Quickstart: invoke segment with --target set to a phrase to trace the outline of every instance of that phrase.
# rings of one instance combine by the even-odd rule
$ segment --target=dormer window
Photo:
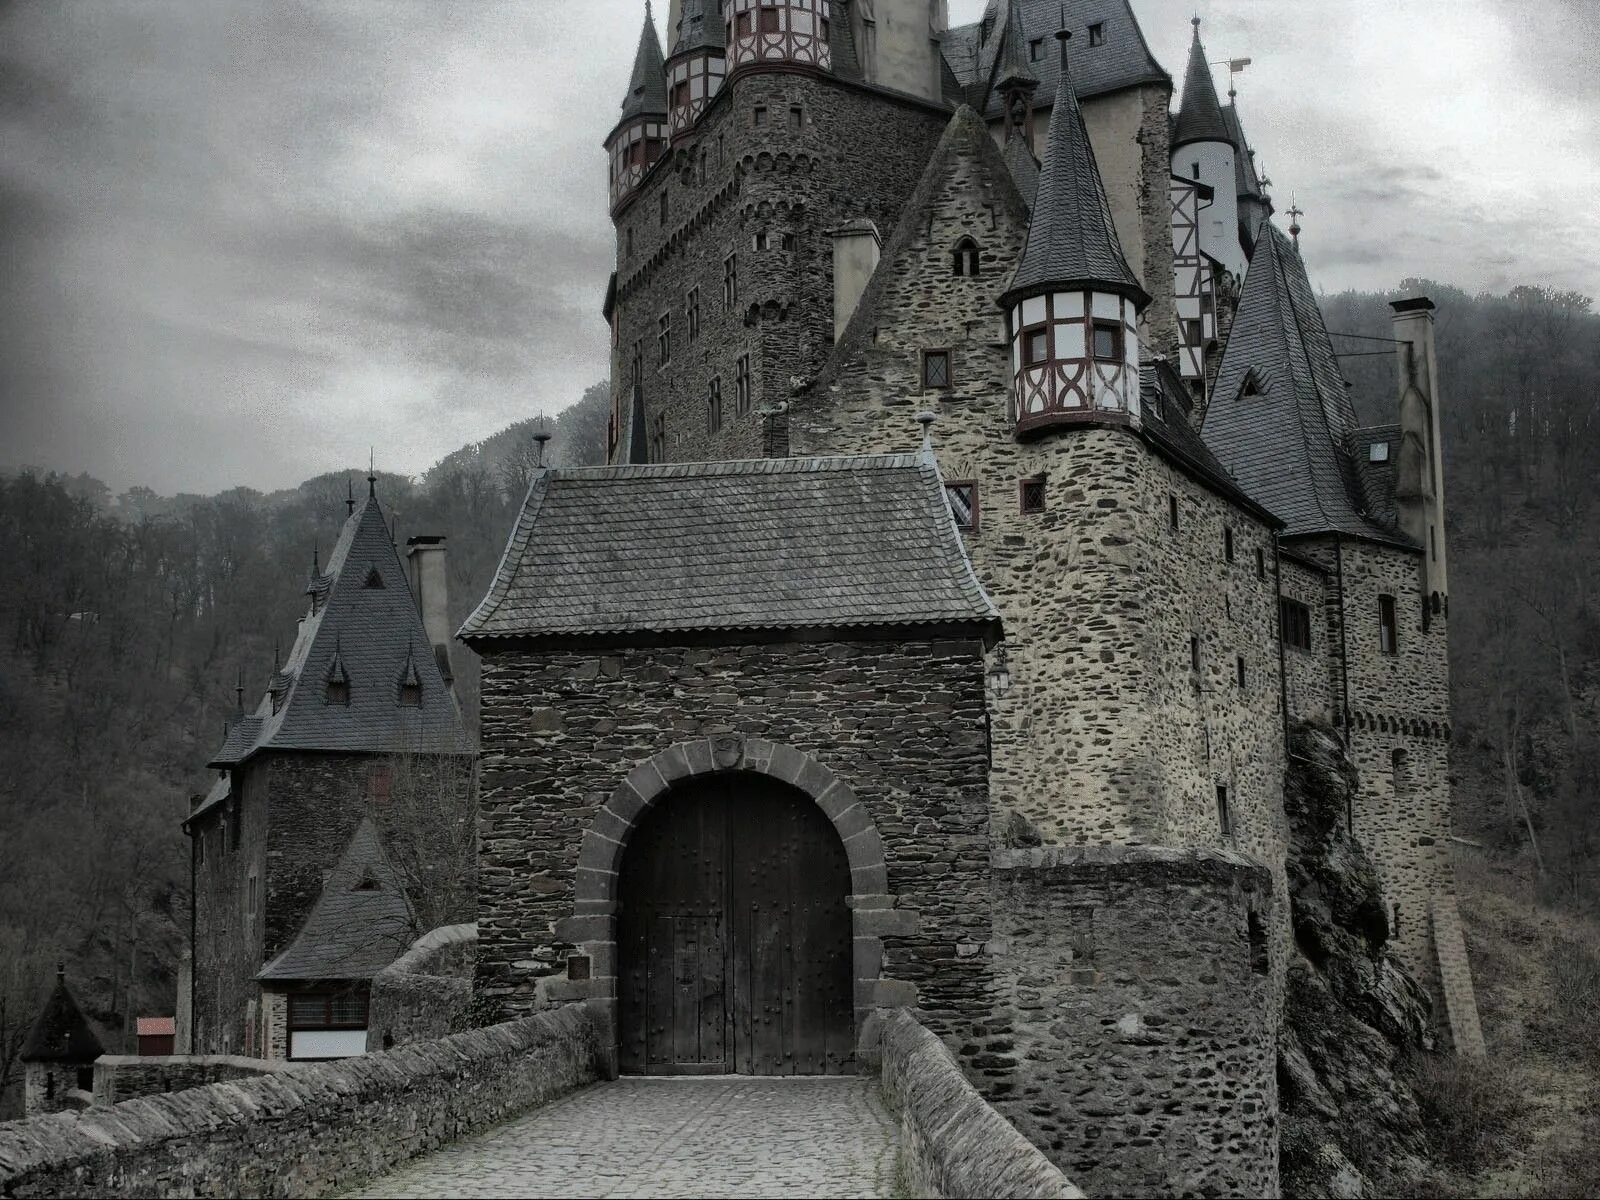
[[[338,679],[330,679],[327,684],[326,698],[328,704],[348,706],[351,698],[349,679],[340,678]]]
[[[1105,27],[1103,22],[1097,22],[1088,25],[1088,43],[1090,47],[1105,45]]]
[[[1373,463],[1387,463],[1390,459],[1390,447],[1388,441],[1373,442],[1369,447],[1369,461]]]
[[[422,703],[422,687],[420,682],[406,682],[401,684],[399,702],[402,707],[420,707]]]
[[[977,277],[980,273],[980,258],[978,245],[970,238],[963,238],[955,247],[953,255],[953,274],[958,277]]]
[[[380,572],[375,565],[370,567],[363,584],[364,589],[382,590],[386,587]]]
[[[1030,40],[1029,47],[1030,61],[1040,61],[1044,55],[1044,45],[1045,39],[1041,38]]]
[[[1241,391],[1241,395],[1248,397],[1260,396],[1261,392],[1259,380],[1255,372],[1251,371],[1246,376]]]

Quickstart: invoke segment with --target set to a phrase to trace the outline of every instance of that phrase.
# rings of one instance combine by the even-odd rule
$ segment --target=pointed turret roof
[[[1092,284],[1130,297],[1142,306],[1149,298],[1128,265],[1119,240],[1093,150],[1067,71],[1065,37],[1061,40],[1061,80],[1051,118],[1032,209],[1028,238],[1014,276],[1000,303],[1008,305],[1028,294],[1063,286]]]
[[[400,875],[386,853],[374,822],[367,816],[359,823],[339,862],[330,873],[319,896],[294,940],[256,976],[264,981],[358,980],[371,978],[401,955],[416,934],[414,917]]]
[[[684,0],[677,29],[668,33],[671,44],[670,56],[704,50],[724,50],[726,43],[726,29],[718,9],[717,0]]]
[[[1229,138],[1236,150],[1236,187],[1240,198],[1264,199],[1264,191],[1238,115],[1236,101],[1231,101],[1222,111]]]
[[[991,80],[991,93],[1004,97],[1005,93],[1015,88],[1036,89],[1041,83],[1029,64],[1029,54],[1021,10],[1021,0],[1007,0],[1007,10]]]
[[[619,125],[640,116],[668,116],[668,106],[664,57],[655,26],[649,0],[647,0],[645,18],[628,90],[623,102]]]
[[[1303,262],[1285,234],[1267,220],[1248,269],[1202,431],[1205,442],[1246,492],[1286,522],[1286,537],[1330,532],[1410,545],[1403,534],[1370,518],[1347,447],[1358,420]]]
[[[1009,137],[1000,153],[1027,208],[1032,209],[1038,186],[1040,167],[1025,139],[1020,137]]]
[[[417,655],[416,668],[422,681],[422,705],[400,706],[397,684],[413,646],[430,644],[378,498],[370,493],[345,523],[321,579],[320,600],[301,622],[288,658],[273,670],[268,692],[254,711],[236,721],[210,766],[231,767],[266,749],[372,752],[470,753],[470,748],[458,706],[432,655]],[[330,704],[326,687],[336,664],[350,682],[349,704]]]
[[[58,970],[57,981],[44,1007],[29,1031],[20,1058],[26,1062],[61,1062],[85,1064],[92,1062],[104,1053],[103,1047],[65,984],[64,970]]]
[[[1199,32],[1200,18],[1193,19],[1194,32],[1172,144],[1174,148],[1194,142],[1232,142],[1225,120]]]

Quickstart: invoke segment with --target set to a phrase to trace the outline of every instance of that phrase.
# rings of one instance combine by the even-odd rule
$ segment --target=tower
[[[1244,276],[1246,261],[1239,229],[1237,149],[1230,135],[1199,34],[1200,19],[1196,17],[1180,108],[1172,140],[1172,174],[1206,185],[1213,193],[1209,207],[1201,211],[1200,244],[1202,250],[1220,262],[1240,281]]]
[[[718,0],[685,0],[680,18],[674,27],[671,53],[666,62],[669,109],[669,134],[675,142],[686,134],[721,88],[726,72],[725,49],[726,26],[718,12]]]
[[[620,118],[604,143],[610,163],[610,200],[612,215],[616,215],[632,196],[648,171],[666,150],[668,115],[664,61],[648,0],[646,14],[627,94],[624,99]]]
[[[25,1110],[28,1116],[87,1106],[93,1089],[93,1064],[105,1051],[66,985],[64,967],[58,967],[56,983],[43,1009],[30,1029],[20,1055],[25,1074]]]
[[[1137,423],[1139,415],[1138,315],[1150,299],[1128,266],[1119,241],[1096,160],[1068,74],[1066,44],[1069,33],[1059,33],[1062,79],[1052,113],[1028,237],[1011,284],[998,301],[1007,314],[1015,382],[1017,433],[1078,421],[1113,419]]]
[[[730,0],[723,6],[727,25],[728,68],[731,73],[743,66],[761,63],[784,63],[829,69],[832,64],[830,40],[832,32],[829,0]]]

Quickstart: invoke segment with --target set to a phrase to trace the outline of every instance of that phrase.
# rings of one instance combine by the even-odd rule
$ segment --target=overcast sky
[[[615,119],[642,16],[643,0],[366,0],[308,3],[249,0],[0,0],[0,469],[30,463],[168,491],[290,486],[313,474],[362,462],[373,444],[385,469],[419,472],[444,453],[537,411],[561,409],[607,370],[600,305],[611,258],[601,139]],[[1482,290],[1538,281],[1600,294],[1600,90],[1600,0],[1200,0],[1211,58],[1253,57],[1239,83],[1241,114],[1283,210],[1294,192],[1305,211],[1305,255],[1320,288],[1382,288],[1419,274]],[[1156,55],[1181,80],[1194,0],[1133,0]],[[975,20],[983,0],[950,0],[952,22]]]

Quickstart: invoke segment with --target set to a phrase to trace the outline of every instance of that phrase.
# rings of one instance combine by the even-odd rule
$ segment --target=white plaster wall
[[[1200,238],[1202,249],[1223,263],[1239,280],[1243,277],[1246,261],[1238,233],[1238,208],[1235,171],[1235,150],[1228,143],[1198,142],[1183,146],[1173,152],[1173,173],[1185,178],[1196,178],[1213,189],[1214,199],[1209,207],[1201,209]]]
[[[939,99],[937,60],[934,53],[934,38],[944,29],[943,0],[872,0],[869,16],[875,21],[875,68],[870,79],[879,85],[932,100]],[[869,15],[864,7],[863,16]]]

